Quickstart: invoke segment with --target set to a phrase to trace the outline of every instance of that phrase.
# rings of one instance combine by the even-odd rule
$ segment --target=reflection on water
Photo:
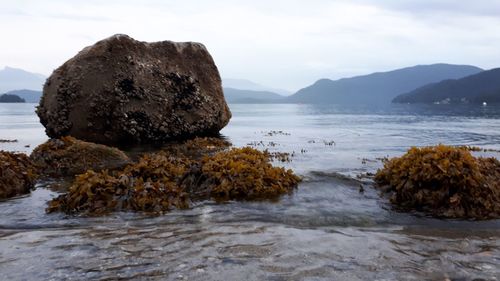
[[[500,150],[500,110],[491,106],[463,108],[460,114],[457,108],[432,106],[412,107],[403,105],[374,109],[308,105],[232,105],[234,117],[222,133],[238,146],[259,142],[258,148],[296,153],[291,164],[285,164],[295,169],[306,178],[294,194],[276,202],[232,202],[224,204],[203,201],[191,210],[177,211],[154,217],[142,214],[120,213],[94,218],[44,213],[45,203],[58,194],[41,184],[29,195],[0,202],[0,271],[4,280],[35,279],[61,279],[84,280],[94,279],[221,280],[446,280],[471,280],[475,279],[496,280],[500,279],[500,220],[482,222],[432,219],[421,215],[395,212],[370,186],[370,181],[347,178],[341,175],[355,176],[363,172],[374,172],[381,164],[375,158],[402,154],[410,145],[429,145],[439,143],[480,146]],[[28,151],[46,139],[30,104],[11,107],[0,105],[0,139],[19,139],[18,143],[0,144],[1,149]],[[267,134],[271,131],[283,131],[288,134]]]

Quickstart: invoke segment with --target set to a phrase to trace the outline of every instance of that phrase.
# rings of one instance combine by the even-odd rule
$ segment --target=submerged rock
[[[57,177],[72,176],[83,173],[91,169],[97,171],[105,169],[114,169],[122,167],[131,162],[127,155],[119,149],[103,145],[78,140],[72,137],[63,137],[59,139],[52,139],[36,147],[30,156],[31,160],[37,165],[41,174],[45,176]]]
[[[213,155],[214,153],[222,151],[228,149],[231,145],[231,143],[225,139],[212,137],[196,137],[196,138],[183,141],[170,143],[166,145],[162,148],[162,151],[170,155],[180,158],[187,158],[193,160],[198,160],[207,155]]]
[[[219,152],[199,158],[174,157],[166,152],[162,152],[145,155],[136,163],[128,165],[124,170],[111,172],[105,171],[98,173],[90,171],[78,176],[68,192],[49,202],[48,212],[61,211],[69,213],[79,213],[96,214],[122,210],[157,212],[164,212],[176,208],[188,208],[191,201],[208,199],[225,200],[237,199],[244,200],[267,199],[274,199],[293,190],[300,180],[292,171],[272,166],[268,154],[251,148],[242,148]]]
[[[494,158],[476,158],[466,149],[439,145],[434,147],[412,148],[402,157],[390,159],[384,164],[384,168],[378,171],[374,180],[387,191],[392,194],[390,202],[403,209],[423,211],[429,214],[439,217],[481,219],[500,218],[500,162]]]
[[[15,153],[3,151],[0,151],[0,199],[2,199],[24,194],[29,193],[34,186],[37,175],[36,169],[28,157],[24,154]]]
[[[190,42],[180,43],[166,41],[151,43],[137,41],[125,35],[115,35],[86,48],[53,72],[44,86],[44,92],[37,113],[49,136],[53,138],[70,135],[80,139],[98,143],[149,143],[218,133],[229,121],[231,114],[223,96],[219,72],[210,54],[202,44]]]

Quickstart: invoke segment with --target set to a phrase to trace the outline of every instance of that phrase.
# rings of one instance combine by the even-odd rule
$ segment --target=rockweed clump
[[[61,211],[68,213],[86,213],[97,214],[123,210],[158,212],[163,212],[175,208],[188,208],[188,196],[177,183],[186,170],[188,163],[181,160],[169,157],[163,154],[150,154],[141,158],[138,163],[127,166],[124,170],[111,173],[106,170],[99,172],[89,171],[76,177],[67,194],[63,194],[49,202],[48,212]]]
[[[187,150],[181,150],[173,149],[179,153],[174,154],[164,151],[145,155],[136,163],[129,165],[122,170],[110,172],[106,171],[97,172],[89,171],[76,177],[68,192],[49,202],[48,212],[61,211],[68,213],[81,213],[96,214],[122,210],[154,212],[165,212],[175,208],[180,209],[189,207],[190,202],[198,200],[214,199],[218,201],[231,200],[241,200],[274,199],[293,190],[301,179],[290,170],[272,166],[270,156],[267,152],[263,152],[250,148],[235,148],[225,151],[218,151],[225,144],[217,141],[205,139],[199,139],[190,144],[207,144],[206,146],[200,146],[202,151],[208,149],[214,153],[208,153],[201,157],[193,157],[188,142]]]
[[[195,170],[191,169],[191,174],[187,176],[189,184],[183,183],[187,186],[197,189],[197,193],[201,193],[218,201],[235,200],[275,199],[284,194],[290,193],[297,185],[302,180],[291,171],[280,167],[276,167],[271,164],[271,157],[269,153],[265,151],[264,152],[248,147],[242,148],[233,148],[228,151],[219,152],[212,156],[206,156],[202,158],[200,162],[195,165]]]
[[[27,193],[33,188],[37,177],[37,172],[35,167],[28,157],[24,154],[2,151],[0,151],[0,199],[7,198]]]
[[[385,191],[391,194],[391,203],[403,209],[423,211],[436,217],[483,219],[496,218],[500,217],[500,162],[494,158],[475,158],[467,149],[441,145],[432,147],[414,148],[409,149],[407,153],[401,157],[393,158],[385,162],[384,167],[376,173],[375,180]]]

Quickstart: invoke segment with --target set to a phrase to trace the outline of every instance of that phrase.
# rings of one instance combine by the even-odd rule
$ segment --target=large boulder
[[[166,41],[151,43],[137,41],[125,35],[114,35],[82,50],[74,57],[55,70],[45,83],[43,94],[37,113],[49,136],[53,138],[69,135],[80,139],[103,144],[122,143],[148,143],[187,138],[194,136],[217,134],[229,121],[231,114],[223,96],[219,72],[210,54],[202,44],[190,42],[180,43]]]

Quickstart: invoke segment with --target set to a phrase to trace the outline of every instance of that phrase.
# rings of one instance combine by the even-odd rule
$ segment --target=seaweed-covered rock
[[[211,156],[205,156],[201,160],[191,171],[184,180],[183,184],[190,188],[192,194],[205,194],[214,199],[220,201],[237,199],[238,200],[274,199],[284,194],[290,193],[297,185],[302,180],[291,171],[280,167],[276,167],[271,164],[271,157],[268,152],[264,152],[248,147],[243,148],[234,148],[228,151],[223,151]]]
[[[15,153],[3,151],[0,151],[0,199],[2,199],[24,194],[29,192],[34,186],[37,175],[36,169],[28,157],[24,154]]]
[[[117,169],[131,162],[128,157],[124,152],[116,148],[98,144],[82,141],[69,136],[58,139],[52,139],[36,147],[30,156],[32,160],[38,167],[41,174],[54,177],[71,176],[83,173],[89,170]]]
[[[53,138],[70,135],[80,139],[97,143],[111,144],[115,143],[149,143],[218,133],[229,121],[231,114],[223,96],[220,74],[210,54],[202,44],[190,42],[180,43],[166,41],[151,43],[137,41],[125,35],[115,35],[84,49],[53,72],[45,84],[42,98],[37,113],[49,136]]]
[[[293,190],[300,180],[292,171],[272,166],[268,154],[251,148],[243,148],[220,152],[197,159],[190,159],[183,157],[173,157],[165,152],[144,155],[137,163],[128,165],[124,170],[111,172],[105,171],[98,173],[91,171],[77,177],[68,192],[49,202],[48,212],[59,211],[70,213],[85,213],[92,214],[123,210],[155,212],[164,212],[176,208],[187,208],[190,201],[213,198],[217,200],[244,199],[250,200],[275,198]]]
[[[164,212],[174,208],[185,208],[189,207],[187,194],[177,184],[178,180],[182,177],[187,169],[188,162],[175,158],[169,157],[164,154],[152,154],[143,156],[138,163],[128,166],[122,171],[109,174],[107,170],[98,173],[90,171],[78,176],[67,193],[60,196],[49,202],[48,212],[61,211],[68,213],[77,213],[98,214],[114,211],[125,210],[155,212]]]
[[[397,206],[406,209],[423,211],[437,217],[487,219],[500,217],[500,162],[494,158],[476,158],[466,149],[439,145],[434,147],[412,148],[403,156],[386,161],[383,169],[379,170],[375,176],[375,180],[379,186],[383,186],[385,191],[392,193],[391,202]]]

